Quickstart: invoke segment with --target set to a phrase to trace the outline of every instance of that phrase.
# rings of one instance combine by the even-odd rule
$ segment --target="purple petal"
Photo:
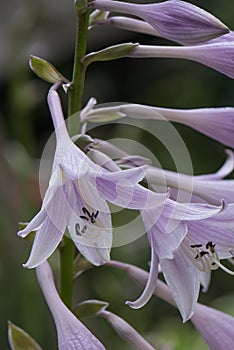
[[[51,312],[53,316],[56,327],[58,336],[58,346],[59,350],[105,350],[105,348],[95,336],[83,325],[65,305],[60,298],[54,284],[53,275],[48,262],[45,262],[36,269],[37,277],[39,283],[43,293]]]
[[[212,68],[231,78],[234,78],[234,67],[233,63],[234,55],[234,43],[224,42],[226,43],[216,43],[210,44],[189,46],[185,47],[155,46],[149,46],[139,45],[132,50],[127,57],[140,58],[178,58],[191,60],[202,64]]]
[[[158,258],[155,252],[154,245],[154,239],[155,238],[151,237],[151,243],[150,241],[151,247],[151,260],[149,276],[144,290],[142,294],[137,300],[133,301],[126,301],[126,304],[130,306],[130,307],[134,309],[138,309],[142,307],[149,301],[153,294],[156,287],[156,285],[158,274]]]
[[[45,261],[54,252],[61,240],[63,236],[66,227],[65,222],[63,230],[59,230],[51,221],[48,216],[44,221],[42,226],[37,232],[34,240],[32,249],[28,261],[23,266],[27,268],[32,268],[36,267]]]
[[[54,197],[44,209],[47,215],[39,229],[36,234],[33,245],[31,253],[28,261],[24,266],[28,268],[32,268],[39,265],[47,259],[54,251],[60,242],[64,233],[66,227],[67,221],[67,207],[65,195],[63,187],[59,187],[55,193]]]
[[[17,232],[18,235],[23,238],[25,237],[31,232],[38,229],[42,224],[46,217],[46,211],[43,209],[41,209],[40,212],[38,212],[34,218],[29,222],[25,228]]]
[[[233,350],[234,340],[234,335],[233,331],[234,327],[234,317],[233,317],[222,312],[206,306],[201,304],[197,304],[195,313],[191,319],[192,322],[196,328],[208,344],[209,348],[213,350]]]
[[[102,197],[108,201],[124,208],[137,209],[150,208],[155,207],[161,204],[165,201],[168,196],[167,193],[158,194],[151,191],[139,185],[136,185],[130,181],[125,180],[120,177],[118,182],[114,182],[111,177],[107,178],[97,177],[96,180],[96,186]],[[122,171],[123,173],[128,171],[137,170],[135,169],[129,169],[131,170]]]
[[[155,111],[155,118],[158,119],[158,113],[164,117],[169,120],[187,125],[212,138],[230,147],[234,147],[234,139],[233,135],[234,131],[234,108],[230,107],[220,108],[212,108],[190,109],[186,110],[176,109],[167,109],[154,107],[151,107],[151,113],[153,118],[152,111]],[[233,56],[234,54],[234,46],[233,48]]]
[[[176,220],[183,220],[187,221],[194,220],[200,220],[208,218],[213,216],[216,215],[224,210],[224,203],[223,203],[219,206],[215,206],[206,204],[194,203],[181,203],[168,199],[165,204],[164,209],[164,215],[169,218]]]
[[[174,254],[174,259],[164,259],[160,260],[160,264],[166,281],[181,314],[184,322],[186,321],[193,315],[197,301],[200,285],[200,278],[198,270],[195,267],[185,255],[180,247]]]
[[[149,236],[154,238],[153,241],[154,249],[159,258],[165,258],[172,259],[174,255],[173,256],[173,252],[178,248],[184,237],[187,233],[187,227],[186,223],[180,221],[174,220],[169,220],[162,214],[160,217],[160,213],[155,219],[156,211],[151,210],[146,210],[141,212],[142,218],[147,232]]]
[[[200,43],[229,32],[227,27],[215,17],[200,8],[186,2],[175,0],[166,1],[161,3],[141,5],[137,4],[125,3],[116,1],[102,0],[94,0],[94,7],[103,10],[121,12],[137,16],[143,19],[147,22],[165,38],[187,45]]]

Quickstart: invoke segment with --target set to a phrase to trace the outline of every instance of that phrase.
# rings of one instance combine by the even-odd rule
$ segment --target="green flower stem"
[[[84,85],[86,69],[85,65],[81,62],[86,53],[87,45],[87,36],[89,20],[89,15],[90,11],[88,9],[86,12],[78,17],[77,33],[76,42],[74,61],[73,76],[72,86],[69,90],[69,116],[79,112],[82,106],[82,100]],[[79,118],[77,118],[77,122],[79,123]]]
[[[74,259],[75,247],[73,242],[69,237],[65,236],[64,237],[64,244],[60,249],[60,294],[61,298],[66,305],[71,309],[72,305],[72,300],[73,280],[73,271]]]
[[[77,12],[78,19],[77,30],[77,35],[76,39],[74,60],[73,75],[73,79],[71,87],[69,89],[69,106],[68,115],[70,116],[76,114],[76,118],[72,118],[72,124],[70,123],[69,127],[72,128],[72,132],[76,131],[79,132],[80,126],[80,122],[78,114],[81,110],[85,76],[85,67],[81,61],[86,54],[87,42],[87,36],[89,20],[89,12],[91,12],[84,7],[84,11]],[[72,305],[73,278],[74,270],[75,247],[72,240],[64,236],[64,244],[60,250],[60,295],[65,304],[71,309]]]

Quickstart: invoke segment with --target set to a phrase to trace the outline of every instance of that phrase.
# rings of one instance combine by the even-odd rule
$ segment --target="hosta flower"
[[[193,314],[199,293],[200,283],[201,282],[205,288],[208,284],[209,273],[200,281],[200,271],[205,267],[202,263],[197,267],[198,260],[194,258],[198,253],[193,247],[198,249],[197,244],[201,244],[200,248],[210,242],[207,248],[208,251],[214,250],[214,242],[224,244],[225,248],[222,248],[222,258],[231,256],[230,248],[234,246],[234,237],[232,232],[227,228],[222,228],[223,236],[218,237],[218,227],[216,222],[212,225],[212,219],[222,214],[222,207],[212,206],[206,203],[179,203],[167,198],[164,204],[163,210],[159,205],[157,208],[146,208],[141,210],[141,214],[148,237],[151,248],[151,261],[149,277],[148,281],[142,295],[136,301],[127,303],[134,308],[139,308],[146,304],[151,297],[155,289],[158,273],[158,265],[160,264],[165,277],[168,281],[169,286],[177,303],[184,320],[188,319]],[[187,252],[184,248],[184,242],[189,241],[190,237],[196,238],[195,232],[200,229],[200,224],[204,221],[209,230],[206,234],[200,230],[201,236],[197,235],[197,239],[203,243],[192,242],[191,253],[196,254],[189,258]],[[111,160],[107,155],[101,156],[101,152],[97,151],[95,158],[100,161],[102,165],[107,164],[110,168]],[[217,252],[211,258],[217,258],[215,268],[219,267],[219,258],[220,251]],[[214,267],[211,261],[205,272],[209,272]],[[233,218],[233,209],[229,213],[229,218]],[[115,171],[116,164],[112,160],[113,164],[113,171]],[[95,153],[94,149],[91,153]],[[170,261],[172,266],[169,266]]]
[[[233,334],[234,322],[234,317],[233,317],[215,309],[204,305],[197,302],[194,313],[190,320],[205,340],[211,350],[232,350],[234,338]],[[131,279],[141,286],[144,285],[148,278],[148,273],[144,270],[133,265],[128,264],[117,261],[110,261],[107,265],[118,268],[127,272]],[[161,299],[172,305],[176,307],[176,304],[168,288],[165,283],[158,279],[154,294]]]
[[[154,207],[164,202],[168,194],[156,194],[137,184],[144,176],[144,168],[132,169],[126,171],[110,172],[92,162],[71,140],[66,129],[59,97],[55,87],[51,87],[48,97],[48,101],[55,129],[57,143],[50,182],[43,201],[41,210],[24,229],[17,233],[23,238],[32,231],[37,230],[31,254],[25,266],[29,268],[35,267],[47,259],[57,247],[67,226],[71,237],[82,254],[92,263],[96,265],[102,264],[108,260],[112,241],[111,218],[109,209],[106,200],[122,207],[137,209],[149,206]]]
[[[234,43],[229,41],[225,42],[224,41],[220,42],[210,42],[202,45],[186,46],[181,47],[159,46],[149,46],[139,45],[128,54],[128,57],[139,58],[178,58],[190,60],[200,63],[220,72],[225,75],[231,78],[234,78],[234,68],[233,64],[234,54]]]
[[[57,291],[55,286],[51,269],[48,263],[49,262],[45,262],[36,268],[36,272],[38,281],[51,312],[56,326],[58,339],[58,350],[105,350],[105,348],[97,338],[83,325],[65,305],[60,298]]]
[[[234,223],[233,219],[234,211],[234,204],[228,204],[226,209],[209,218],[201,218],[197,220],[185,214],[184,218],[177,224],[172,215],[167,215],[167,206],[170,200],[167,200],[164,210],[153,226],[152,221],[153,213],[151,209],[142,211],[142,216],[148,233],[148,237],[151,247],[151,265],[149,277],[146,287],[141,297],[134,302],[129,302],[129,305],[135,308],[139,308],[149,300],[153,292],[155,287],[158,264],[160,264],[161,270],[180,311],[184,320],[190,318],[194,311],[201,283],[205,292],[208,288],[211,275],[211,271],[220,268],[229,274],[234,276],[234,272],[219,260],[226,259],[230,260],[234,255]],[[223,199],[231,203],[233,202],[232,180],[224,180],[221,178],[233,170],[233,154],[229,151],[229,157],[225,164],[217,173],[194,177],[166,171],[167,175],[162,175],[162,179],[168,182],[180,191],[193,190],[192,197],[194,204],[201,197],[203,202],[218,203]],[[150,167],[147,177],[150,184],[152,181],[153,167]],[[160,170],[155,176],[158,182],[160,175]]]
[[[82,114],[82,121],[85,122],[89,121],[92,122],[96,122],[104,120],[108,118],[108,116],[113,119],[119,119],[127,116],[136,119],[168,120],[174,122],[181,123],[188,126],[217,140],[230,147],[234,147],[234,107],[214,108],[181,109],[173,109],[149,106],[145,105],[135,104],[120,103],[117,105],[98,108],[91,108]]]
[[[223,179],[233,171],[234,167],[234,153],[230,150],[225,150],[228,156],[226,161],[222,167],[215,173],[211,174],[193,176],[174,172],[157,168],[152,166],[148,167],[146,174],[148,180],[152,188],[156,190],[160,185],[165,186],[165,184],[171,188],[171,197],[178,200],[179,198],[180,190],[183,193],[187,192],[191,194],[191,200],[196,203],[198,200],[216,204],[220,203],[220,200],[225,200],[226,203],[234,204],[234,180],[230,179]]]
[[[216,222],[212,223],[212,219],[218,217],[218,212],[213,216],[207,219],[203,216],[206,211],[204,206],[203,210],[198,203],[197,220],[194,214],[195,209],[192,204],[184,212],[184,219],[176,219],[178,207],[173,213],[173,206],[179,205],[167,200],[166,204],[163,211],[157,221],[153,219],[155,214],[151,209],[141,211],[142,218],[146,228],[151,249],[151,261],[149,279],[142,295],[136,301],[127,303],[134,308],[139,308],[145,305],[151,297],[155,289],[159,264],[170,289],[184,320],[188,319],[193,314],[199,293],[200,281],[207,290],[210,270],[220,267],[220,258],[231,258],[234,245],[234,236],[232,231],[228,228],[218,227]],[[200,271],[208,272],[201,281]],[[206,263],[209,256],[209,264]],[[197,248],[201,248],[198,253]],[[202,264],[204,260],[206,265]],[[206,224],[202,225],[205,220]],[[210,253],[214,250],[214,254]],[[204,255],[203,251],[207,251]],[[222,235],[219,234],[222,230]],[[190,217],[190,210],[192,214]],[[187,250],[188,246],[189,252]]]
[[[229,31],[227,27],[215,17],[207,12],[198,7],[183,1],[171,0],[154,4],[136,4],[124,2],[105,0],[95,0],[92,5],[96,8],[102,10],[120,12],[136,16],[141,18],[147,22],[165,38],[184,44],[195,44],[203,42],[224,34]]]

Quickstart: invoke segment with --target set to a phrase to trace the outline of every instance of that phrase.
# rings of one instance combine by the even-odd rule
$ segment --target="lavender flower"
[[[200,288],[200,281],[206,289],[208,287],[207,274],[202,278],[200,275],[200,270],[207,272],[209,275],[210,270],[223,266],[219,260],[221,256],[217,255],[222,251],[222,258],[231,257],[232,254],[230,250],[234,245],[233,233],[228,228],[222,229],[223,235],[218,237],[218,226],[216,222],[212,225],[212,220],[222,213],[222,207],[212,206],[206,203],[179,203],[167,198],[164,204],[163,211],[161,207],[141,209],[141,214],[148,236],[149,241],[151,248],[151,260],[149,278],[145,288],[141,296],[134,302],[126,302],[133,308],[139,308],[146,304],[153,294],[156,284],[158,272],[158,264],[160,263],[162,270],[184,320],[188,319],[193,314]],[[107,164],[110,168],[111,160],[107,155],[101,156],[101,151],[96,151],[98,152],[95,156],[96,161],[101,161],[101,164]],[[206,220],[205,226],[211,229],[203,235],[199,224]],[[191,251],[189,255],[185,247],[186,241]],[[233,208],[229,213],[229,219],[233,219]],[[204,249],[210,254],[208,260],[208,256],[204,257]],[[116,172],[116,164],[112,161],[113,164],[112,169]],[[201,231],[201,236],[195,234],[197,230]],[[217,242],[218,251],[213,249],[217,244],[211,242]],[[220,241],[225,247],[219,247]],[[210,244],[205,248],[202,247],[207,245],[208,241]],[[92,150],[93,157],[96,150]],[[194,248],[202,248],[199,251]],[[214,252],[213,256],[210,251]],[[215,266],[211,265],[215,262]],[[197,259],[194,258],[198,255]]]
[[[202,45],[198,45],[183,47],[156,46],[149,46],[139,45],[134,49],[131,52],[127,57],[140,58],[179,58],[191,60],[202,64],[212,68],[226,75],[231,78],[234,78],[234,42],[226,41],[216,42],[209,42]]]
[[[191,127],[198,131],[207,135],[230,147],[234,147],[234,107],[215,108],[181,109],[172,109],[136,104],[119,103],[118,105],[98,108],[91,108],[82,115],[82,121],[85,122],[89,121],[92,122],[96,122],[104,120],[111,117],[113,119],[119,119],[128,116],[137,119],[168,120],[173,122],[177,122]]]
[[[234,210],[234,205],[230,203],[226,209],[209,218],[200,218],[200,220],[195,220],[187,215],[185,215],[183,220],[177,223],[174,216],[167,213],[167,204],[170,200],[167,200],[164,210],[158,219],[154,224],[152,222],[153,214],[152,210],[142,210],[142,217],[148,233],[148,237],[151,247],[151,264],[149,278],[142,295],[134,302],[127,302],[131,307],[138,308],[144,305],[151,297],[155,287],[158,264],[160,264],[165,279],[181,313],[184,321],[190,318],[194,312],[198,296],[201,283],[205,292],[208,288],[211,275],[211,271],[220,268],[229,274],[234,276],[234,272],[220,262],[221,259],[228,259],[230,262],[234,254],[233,216]],[[206,175],[194,177],[165,171],[166,175],[159,175],[161,170],[157,171],[154,175],[155,180],[160,182],[160,177],[176,187],[180,184],[178,189],[184,191],[193,189],[193,197],[194,204],[201,197],[204,202],[208,201],[217,204],[221,199],[225,199],[230,202],[233,203],[232,180],[222,180],[222,177],[226,175],[233,170],[233,153],[229,152],[229,158],[221,169],[215,174]],[[154,169],[151,165],[147,174],[147,178],[152,187],[152,182]]]
[[[51,269],[48,262],[44,262],[44,263],[37,267],[36,270],[37,278],[45,298],[52,314],[56,326],[58,338],[58,350],[104,350],[105,348],[97,338],[83,325],[65,305],[60,298],[57,291],[55,286]]]
[[[204,338],[211,350],[233,350],[233,343],[234,339],[233,335],[234,321],[234,317],[212,308],[199,303],[197,303],[195,308],[194,313],[190,320],[197,329],[203,338]],[[144,285],[148,278],[148,273],[142,269],[135,266],[117,261],[110,261],[108,265],[121,269],[127,272],[130,277],[139,285]],[[176,307],[176,304],[168,288],[165,283],[158,279],[156,289],[154,290],[154,294],[171,305]],[[187,285],[185,283],[185,288]]]
[[[139,308],[145,305],[151,297],[156,285],[158,266],[160,264],[162,271],[183,318],[184,321],[190,318],[194,311],[199,292],[200,282],[202,282],[204,289],[208,288],[209,279],[211,270],[216,269],[220,267],[227,272],[231,274],[233,273],[220,263],[220,259],[227,258],[231,258],[233,254],[234,242],[233,232],[229,228],[225,228],[225,224],[218,226],[216,220],[217,214],[209,218],[203,219],[199,213],[197,220],[194,220],[194,215],[185,214],[183,220],[176,220],[175,212],[171,211],[168,206],[169,200],[167,200],[164,210],[156,222],[154,218],[155,213],[151,210],[145,210],[141,211],[143,221],[147,230],[149,242],[151,247],[151,261],[149,279],[141,296],[136,301],[127,303],[134,308]],[[200,271],[205,272],[205,276],[200,274]],[[232,218],[233,216],[233,207],[232,209]],[[222,229],[222,235],[219,234]]]
[[[227,27],[214,16],[200,8],[186,2],[175,0],[171,0],[155,4],[135,4],[116,1],[104,0],[95,0],[92,6],[100,10],[121,12],[139,17],[147,22],[164,37],[170,40],[172,40],[185,45],[196,44],[206,41],[224,34],[229,31]]]
[[[210,174],[194,176],[183,174],[157,168],[152,166],[148,167],[146,174],[148,180],[155,191],[160,186],[165,186],[165,182],[171,189],[170,194],[174,200],[179,199],[178,193],[182,192],[183,193],[188,192],[191,196],[191,200],[194,202],[200,201],[207,202],[214,204],[219,204],[221,200],[225,200],[225,202],[230,204],[234,203],[234,180],[230,179],[223,179],[233,171],[234,167],[234,153],[230,150],[225,150],[228,156],[226,161],[222,167],[214,174]]]
[[[96,265],[102,264],[108,260],[112,241],[111,216],[106,200],[120,206],[135,209],[158,205],[165,201],[167,194],[157,194],[137,184],[144,176],[144,168],[133,169],[111,173],[93,163],[80,149],[73,144],[67,132],[60,102],[55,86],[51,88],[48,97],[48,101],[55,129],[57,143],[51,178],[40,211],[24,229],[18,232],[19,236],[24,237],[33,230],[37,231],[30,257],[24,266],[30,268],[36,267],[50,256],[56,248],[61,240],[67,225],[71,237],[82,254],[92,263]]]
[[[234,327],[234,317],[212,308],[201,304],[197,304],[195,312],[191,320],[193,324],[205,340],[211,350],[232,350],[234,343],[234,335],[233,331]]]

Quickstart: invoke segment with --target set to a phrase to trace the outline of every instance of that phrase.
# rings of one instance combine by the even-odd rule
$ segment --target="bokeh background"
[[[46,102],[46,96],[49,85],[38,78],[29,70],[28,63],[30,53],[50,60],[66,77],[71,78],[76,21],[72,1],[56,0],[41,0],[34,2],[27,0],[12,0],[0,3],[0,191],[0,232],[0,349],[10,349],[7,340],[7,320],[10,320],[30,333],[41,345],[44,349],[56,349],[56,334],[53,322],[36,281],[34,270],[24,270],[21,264],[27,260],[30,249],[28,243],[17,237],[18,221],[28,221],[40,208],[41,200],[38,183],[38,169],[40,158],[47,140],[53,130]],[[101,103],[120,101],[132,102],[166,107],[187,108],[234,105],[234,82],[219,73],[195,63],[183,60],[160,59],[136,60],[125,59],[106,63],[95,63],[88,70],[83,103],[93,96]],[[117,313],[128,321],[159,349],[206,349],[205,345],[189,323],[182,324],[178,312],[154,297],[142,310],[131,310],[123,303],[127,299],[135,299],[142,291],[132,283],[124,273],[105,267],[90,269],[75,282],[74,303],[90,298],[104,300],[110,302],[110,310]],[[195,174],[217,171],[225,159],[224,146],[186,127],[174,125],[180,133],[190,152]],[[234,278],[221,271],[214,271],[209,291],[200,297],[201,301],[217,307],[234,315]],[[90,31],[88,51],[97,50],[116,43],[133,41],[148,44],[166,44],[164,40],[105,27],[99,27]],[[112,257],[147,269],[150,255],[147,239],[143,237],[129,245],[113,249]],[[133,349],[121,340],[104,320],[84,320],[110,350]],[[190,2],[201,6],[217,16],[234,30],[234,6],[232,0],[198,0]],[[173,164],[159,143],[147,145],[145,140],[147,146],[151,148],[165,168],[173,170]],[[105,129],[97,136],[105,138],[115,137],[115,129]],[[138,134],[138,141],[143,142],[142,135]],[[123,128],[121,136],[128,137]]]

